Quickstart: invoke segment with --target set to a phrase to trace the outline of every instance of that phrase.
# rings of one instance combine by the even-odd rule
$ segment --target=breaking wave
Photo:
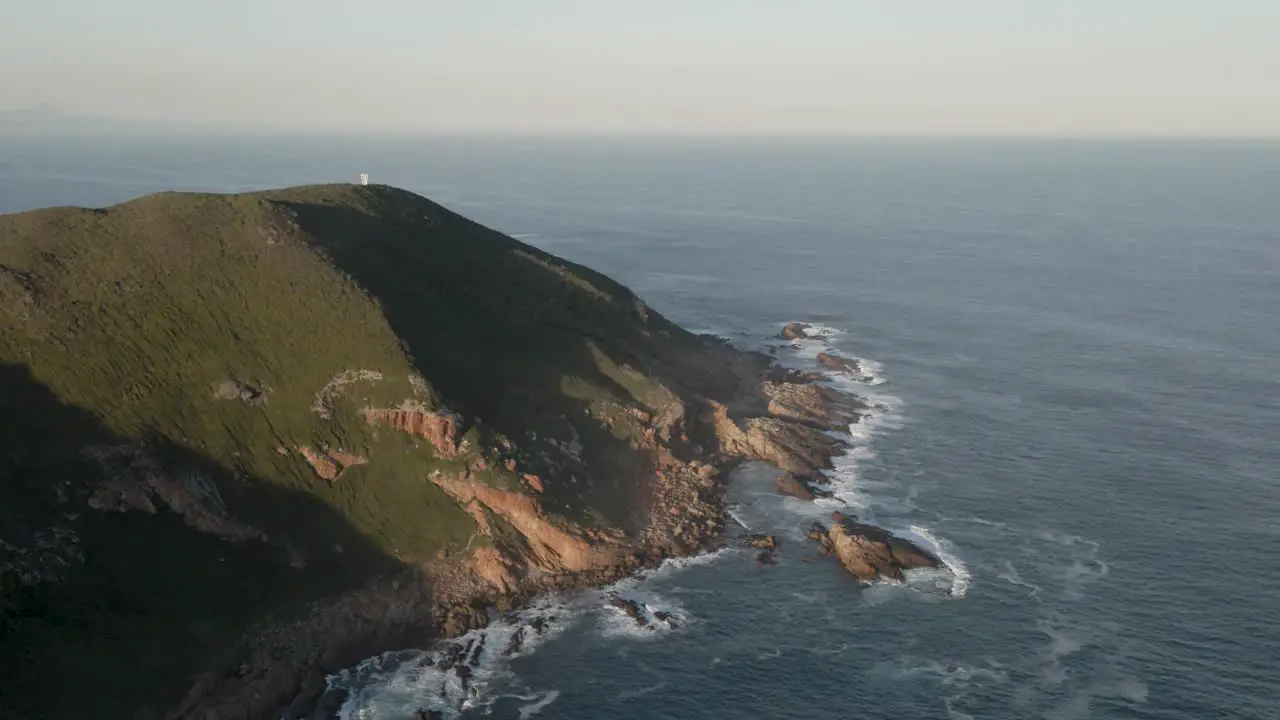
[[[516,676],[509,666],[512,660],[525,656],[580,622],[595,619],[600,636],[609,639],[652,640],[685,629],[696,620],[677,600],[658,593],[653,583],[693,567],[705,566],[741,551],[725,547],[712,553],[665,560],[662,564],[602,588],[541,597],[525,609],[497,617],[489,625],[468,632],[433,649],[390,652],[366,660],[329,678],[328,687],[348,690],[350,694],[340,713],[341,720],[401,720],[419,710],[438,710],[445,718],[455,718],[467,710],[486,711],[504,697],[535,701],[520,708],[521,718],[533,717],[558,697],[558,691],[504,695],[502,691],[512,686]],[[635,604],[645,622],[639,623],[614,602],[616,598]]]

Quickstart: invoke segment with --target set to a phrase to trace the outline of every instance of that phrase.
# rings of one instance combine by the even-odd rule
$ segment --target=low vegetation
[[[162,193],[106,209],[58,208],[0,217],[0,662],[0,717],[148,716],[181,695],[190,676],[223,654],[252,627],[383,576],[485,545],[472,516],[428,479],[432,472],[480,467],[475,477],[508,491],[523,487],[504,457],[544,478],[543,507],[565,522],[634,527],[634,411],[660,416],[671,389],[693,378],[709,396],[734,391],[718,355],[644,306],[630,291],[597,273],[543,253],[406,192],[386,187],[319,186],[241,195]],[[370,421],[366,411],[400,406],[464,418],[463,451],[448,457],[428,439]],[[346,459],[319,474],[305,452]]]

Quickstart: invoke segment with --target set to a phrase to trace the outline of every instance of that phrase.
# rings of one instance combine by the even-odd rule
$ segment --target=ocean
[[[165,189],[233,191],[358,178],[402,186],[539,247],[610,274],[683,326],[766,350],[785,321],[809,321],[818,336],[778,350],[781,362],[804,368],[826,346],[865,361],[868,377],[843,382],[882,407],[850,432],[853,448],[834,473],[835,488],[855,513],[940,551],[950,570],[911,573],[906,583],[859,587],[831,558],[817,558],[803,530],[832,509],[779,497],[767,468],[746,466],[729,491],[739,523],[781,537],[777,566],[761,567],[751,552],[733,549],[669,564],[611,589],[672,613],[679,627],[648,631],[627,623],[598,590],[545,599],[523,615],[542,618],[546,629],[513,660],[485,662],[464,717],[593,719],[738,718],[1158,718],[1162,720],[1280,717],[1280,142],[715,139],[0,138],[0,213],[63,204],[102,205]],[[423,649],[408,649],[363,663],[332,681],[354,690],[344,718],[397,719],[439,703],[441,676],[422,664]],[[485,631],[495,649],[516,629],[501,620]]]

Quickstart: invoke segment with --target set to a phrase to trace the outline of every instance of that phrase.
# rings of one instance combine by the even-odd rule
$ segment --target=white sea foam
[[[804,331],[805,335],[809,338],[817,338],[828,339],[838,337],[847,334],[846,330],[818,323],[808,323]]]
[[[523,706],[519,710],[519,714],[520,720],[526,720],[533,717],[546,707],[556,700],[560,694],[558,690],[550,690],[534,702]]]
[[[657,567],[644,570],[591,593],[598,613],[600,631],[605,637],[652,640],[672,632],[680,632],[696,620],[676,599],[660,593],[656,585],[690,568],[709,565],[723,559],[743,553],[743,548],[725,547],[712,552],[665,560]],[[637,602],[647,622],[642,625],[611,603],[615,596]]]
[[[967,566],[960,558],[955,555],[953,546],[948,540],[936,536],[925,527],[912,525],[909,533],[922,541],[943,562],[951,576],[950,594],[955,597],[962,597],[966,594],[971,582],[971,574]]]
[[[676,600],[659,593],[654,584],[688,568],[706,565],[742,551],[736,548],[724,548],[715,552],[664,561],[661,565],[599,589],[539,598],[526,609],[500,617],[486,627],[476,629],[430,650],[388,653],[369,659],[328,679],[330,687],[346,688],[352,693],[339,713],[342,720],[399,720],[420,709],[441,711],[446,718],[453,718],[465,711],[487,711],[501,697],[535,701],[520,708],[521,718],[532,718],[558,697],[558,691],[529,695],[501,695],[501,688],[510,686],[513,675],[509,668],[510,659],[530,654],[542,643],[561,634],[570,626],[588,617],[596,618],[600,632],[607,638],[653,639],[686,629],[695,619]],[[646,619],[642,626],[611,603],[615,595],[637,602]],[[461,663],[472,669],[466,687],[455,669]],[[455,663],[442,670],[442,661],[452,656]],[[521,639],[514,653],[513,637]]]
[[[643,625],[611,603],[612,595],[601,599],[599,621],[600,632],[603,637],[612,639],[653,640],[670,633],[684,630],[691,623],[691,617],[677,601],[646,589],[632,588],[624,592],[617,592],[617,596],[636,603],[644,617]]]
[[[658,567],[643,570],[632,576],[619,581],[611,587],[623,587],[629,584],[664,579],[689,568],[705,566],[742,553],[743,549],[735,547],[723,547],[713,551],[690,556],[665,559]]]
[[[529,654],[541,643],[561,632],[580,615],[580,608],[559,598],[545,597],[523,610],[465,634],[431,650],[393,652],[367,659],[358,665],[329,678],[329,686],[347,689],[352,693],[340,711],[341,720],[380,720],[405,717],[420,709],[439,710],[447,717],[456,717],[462,710],[489,707],[496,698],[490,691],[510,676],[508,664],[512,658]],[[459,664],[472,668],[466,687],[456,669]],[[521,646],[517,652],[507,653],[516,634],[520,636]],[[442,670],[442,662],[452,655],[456,664]]]
[[[727,508],[726,511],[730,518],[745,530],[750,531],[751,528],[734,508]]]
[[[831,433],[850,443],[850,447],[832,460],[834,467],[827,472],[833,497],[803,504],[789,503],[784,506],[813,517],[824,515],[834,509],[850,513],[865,522],[876,523],[878,513],[891,518],[916,512],[915,488],[904,489],[897,483],[874,483],[863,477],[862,467],[876,458],[875,440],[884,433],[902,428],[905,423],[901,399],[878,388],[887,383],[882,363],[856,356],[861,376],[825,370],[826,383],[835,389],[861,398],[868,406],[860,418],[849,426],[846,433]],[[942,593],[955,597],[964,597],[973,579],[967,565],[959,558],[950,542],[936,536],[923,526],[911,526],[910,530],[898,534],[915,539],[942,560],[945,570],[916,570],[906,573],[906,584],[887,581],[875,585],[864,595],[867,602],[877,605],[906,588],[931,595]],[[806,333],[807,337],[793,342],[789,347],[791,356],[809,369],[816,365],[818,353],[832,350],[834,342],[847,333],[842,329],[814,323]]]

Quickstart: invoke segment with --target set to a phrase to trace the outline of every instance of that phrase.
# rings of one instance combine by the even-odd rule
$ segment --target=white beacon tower
[[[365,186],[369,185],[369,177],[368,173],[361,173],[359,176],[360,185]]]

